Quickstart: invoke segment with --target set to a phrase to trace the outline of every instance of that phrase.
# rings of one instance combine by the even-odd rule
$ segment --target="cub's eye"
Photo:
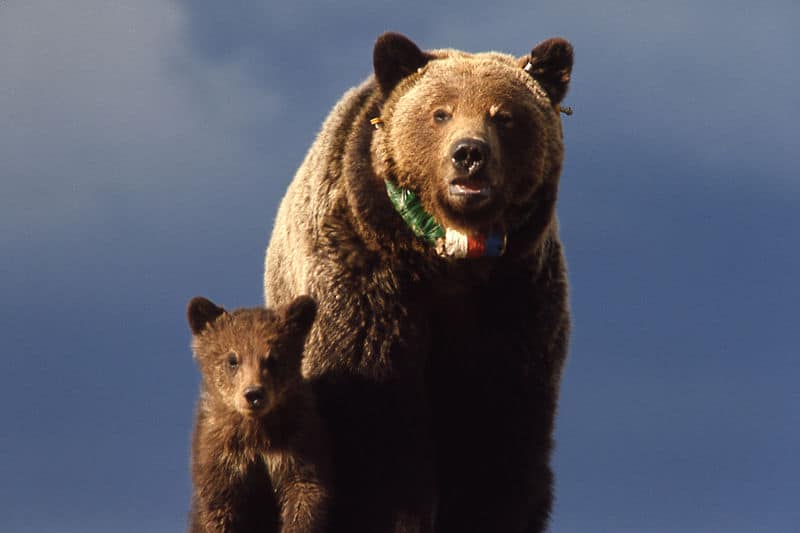
[[[438,123],[442,123],[448,121],[453,116],[445,110],[441,109],[437,109],[433,114],[434,121]]]
[[[228,355],[227,360],[227,364],[228,368],[232,369],[236,369],[239,365],[239,361],[234,353],[232,353]]]

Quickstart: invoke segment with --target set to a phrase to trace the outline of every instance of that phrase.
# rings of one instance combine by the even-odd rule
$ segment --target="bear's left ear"
[[[225,313],[224,308],[218,306],[209,300],[203,297],[195,297],[189,302],[187,310],[187,317],[191,331],[195,335],[199,335],[209,323],[213,322],[216,318]]]
[[[373,66],[377,81],[384,95],[388,95],[401,80],[425,65],[431,57],[424,53],[416,44],[406,37],[398,33],[389,32],[382,34],[377,40],[373,52]]]
[[[573,62],[573,47],[568,41],[562,38],[550,38],[540,43],[533,48],[530,55],[520,59],[520,64],[542,87],[547,93],[551,101],[555,105],[559,104],[566,94],[570,79]]]
[[[299,296],[289,303],[284,310],[283,316],[288,326],[298,333],[304,336],[307,334],[316,316],[317,306],[316,301],[312,298],[308,296]]]

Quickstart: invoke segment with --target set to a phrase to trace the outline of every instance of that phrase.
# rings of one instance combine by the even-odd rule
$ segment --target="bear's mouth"
[[[440,217],[443,225],[460,229],[473,233],[495,219],[503,198],[501,194],[502,190],[495,181],[486,173],[481,172],[472,176],[450,176],[449,180],[443,182],[437,193],[438,205],[442,211],[435,214]]]
[[[456,178],[450,181],[448,191],[450,196],[459,203],[463,202],[472,205],[482,204],[490,199],[493,193],[493,189],[489,180],[484,178],[463,178]]]

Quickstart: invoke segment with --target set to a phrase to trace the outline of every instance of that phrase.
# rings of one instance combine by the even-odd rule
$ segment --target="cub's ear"
[[[213,302],[203,297],[195,297],[189,302],[187,310],[187,316],[190,328],[193,334],[197,335],[201,333],[209,323],[213,322],[217,318],[225,312],[224,308],[215,305]]]
[[[570,79],[573,62],[573,46],[563,38],[549,38],[532,48],[531,55],[520,59],[520,64],[533,78],[537,80],[548,95],[552,103],[556,105],[560,103],[566,94]]]
[[[316,316],[317,308],[317,304],[315,300],[308,296],[299,296],[286,306],[283,315],[287,325],[295,331],[305,336],[308,332]]]
[[[417,45],[406,37],[398,33],[389,32],[382,34],[377,40],[373,52],[373,63],[376,79],[384,95],[388,95],[401,80],[426,64],[431,57],[419,49]]]

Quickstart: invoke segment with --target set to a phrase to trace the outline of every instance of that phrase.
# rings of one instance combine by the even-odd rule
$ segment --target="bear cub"
[[[284,306],[272,309],[258,308],[228,311],[201,297],[193,298],[187,307],[188,322],[193,335],[192,347],[202,378],[192,445],[193,498],[190,525],[190,532],[316,532],[325,530],[330,485],[327,448],[314,398],[300,371],[305,339],[316,315],[316,302],[309,297],[301,296]]]

